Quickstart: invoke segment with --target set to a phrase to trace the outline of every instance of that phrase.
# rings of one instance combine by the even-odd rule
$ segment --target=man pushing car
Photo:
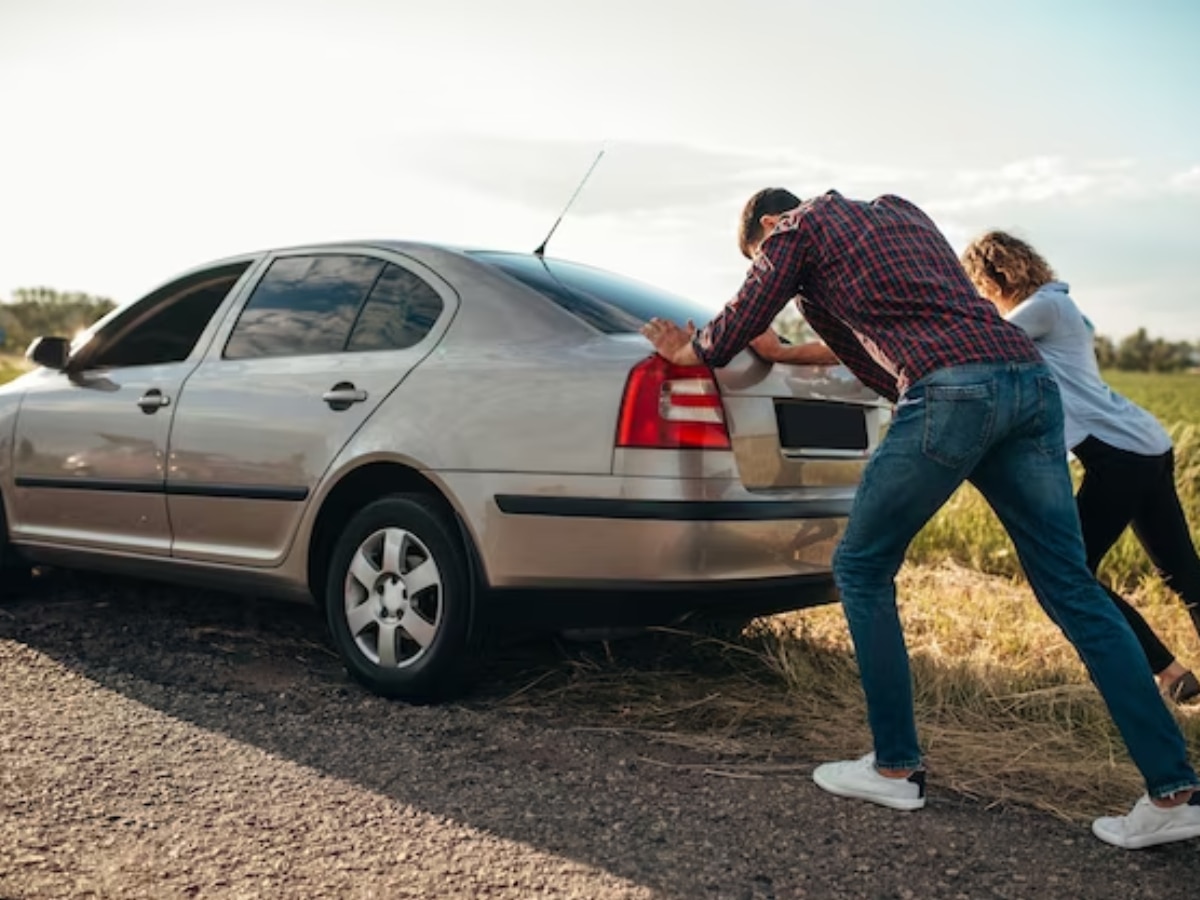
[[[1159,696],[1148,664],[1131,630],[1088,569],[1063,442],[1063,416],[1058,387],[1031,340],[978,295],[950,245],[930,218],[912,203],[890,194],[868,202],[847,199],[834,190],[806,201],[779,187],[755,193],[743,210],[738,246],[752,264],[743,286],[721,312],[700,331],[655,318],[642,329],[660,354],[676,364],[722,366],[748,345],[777,362],[843,362],[862,382],[897,405],[888,433],[867,464],[833,566],[855,649],[874,742],[873,752],[857,760],[820,765],[812,776],[828,792],[909,811],[925,805],[925,772],[916,731],[908,653],[896,606],[895,578],[911,540],[964,480],[972,483],[990,503],[1012,539],[1037,599],[1075,647],[1101,693],[1148,790],[1126,816],[1097,818],[1092,829],[1102,841],[1132,849],[1200,836],[1200,786],[1178,727]],[[761,338],[777,314],[793,297],[822,343],[787,348]]]

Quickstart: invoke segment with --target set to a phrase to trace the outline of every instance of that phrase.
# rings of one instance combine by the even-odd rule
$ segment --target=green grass
[[[28,370],[28,365],[23,358],[0,355],[0,384],[6,383],[17,377]]]
[[[1180,499],[1193,530],[1193,540],[1200,540],[1200,433],[1200,376],[1110,372],[1105,375],[1112,387],[1152,412],[1166,425],[1175,445],[1176,478]],[[1012,545],[990,508],[973,487],[963,486],[917,537],[907,558],[913,563],[932,564],[951,561],[997,575],[1016,577],[1022,574]],[[1109,553],[1101,567],[1099,576],[1121,590],[1136,589],[1153,576],[1152,567],[1134,536],[1127,532]],[[1072,463],[1074,478],[1080,478],[1079,464]]]
[[[1200,374],[1167,374],[1114,371],[1105,371],[1104,378],[1114,390],[1154,413],[1164,424],[1185,423],[1200,424]]]

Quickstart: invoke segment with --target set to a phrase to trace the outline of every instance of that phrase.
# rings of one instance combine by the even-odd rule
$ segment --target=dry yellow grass
[[[1015,801],[1075,818],[1125,806],[1144,788],[1099,697],[1070,645],[1043,613],[1026,585],[947,564],[935,567],[906,567],[899,580],[902,615],[913,663],[918,721],[934,779],[961,792],[988,801]],[[798,717],[811,721],[808,731],[813,747],[833,755],[856,753],[864,746],[867,731],[848,739],[838,717],[829,717],[828,707],[853,704],[853,717],[860,721],[865,714],[841,609],[825,608],[765,619],[767,656],[791,690]],[[1200,642],[1180,602],[1157,583],[1136,595],[1137,605],[1184,661],[1200,659]],[[1186,710],[1175,710],[1195,761],[1200,765],[1200,714]],[[820,661],[814,670],[813,650]]]
[[[900,605],[913,662],[918,722],[935,789],[953,791],[984,803],[1030,805],[1074,821],[1126,808],[1144,788],[1105,709],[1068,642],[1048,620],[1023,582],[987,575],[951,563],[934,566],[906,566],[899,579]],[[566,656],[535,672],[506,699],[510,709],[567,711],[582,727],[623,730],[721,755],[709,768],[732,777],[766,777],[779,766],[806,771],[810,761],[858,756],[871,747],[860,684],[843,615],[836,605],[757,620],[738,641],[664,631],[637,641],[565,648]],[[1135,597],[1140,608],[1185,660],[1200,663],[1200,643],[1177,599],[1153,584]],[[1200,764],[1200,712],[1176,711],[1195,761]]]

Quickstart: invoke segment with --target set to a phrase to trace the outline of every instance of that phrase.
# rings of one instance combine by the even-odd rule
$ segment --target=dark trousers
[[[1168,586],[1182,599],[1200,635],[1200,563],[1175,486],[1173,450],[1159,456],[1147,456],[1121,450],[1090,436],[1072,450],[1084,467],[1084,477],[1076,498],[1087,555],[1087,563],[1093,572],[1127,526],[1131,526],[1151,561]],[[1161,672],[1175,659],[1141,615],[1128,602],[1111,590],[1107,591],[1132,628],[1155,674]]]

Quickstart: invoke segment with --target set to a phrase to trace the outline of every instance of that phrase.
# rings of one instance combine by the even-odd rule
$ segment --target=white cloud
[[[1054,156],[1040,156],[1008,163],[998,168],[985,170],[964,170],[953,175],[948,183],[949,193],[926,202],[925,207],[932,213],[958,213],[1007,205],[1027,205],[1068,198],[1087,200],[1117,196],[1128,197],[1145,194],[1148,190],[1137,174],[1134,163],[1129,160],[1102,160],[1073,165],[1063,158]]]
[[[1200,165],[1197,165],[1185,171],[1177,173],[1169,179],[1169,185],[1172,190],[1185,193],[1195,193],[1200,194]]]

